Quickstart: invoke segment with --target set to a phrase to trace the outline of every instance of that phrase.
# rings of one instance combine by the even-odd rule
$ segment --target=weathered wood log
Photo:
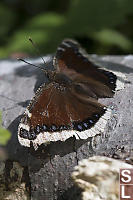
[[[120,196],[121,190],[120,189],[123,185],[120,186],[120,179],[121,181],[120,173],[120,169],[133,169],[133,166],[122,161],[111,158],[110,158],[103,156],[94,156],[92,157],[87,158],[89,159],[84,159],[80,161],[79,160],[78,166],[75,167],[73,172],[72,175],[74,182],[82,191],[81,199],[84,200],[93,200],[91,199],[98,200],[96,199],[101,200],[107,199],[114,200],[119,200],[121,195]]]
[[[10,199],[8,189],[12,195],[13,199],[30,199],[34,200],[73,199],[80,199],[80,191],[73,186],[71,175],[74,166],[77,165],[78,161],[94,155],[103,155],[120,159],[132,163],[133,153],[133,73],[133,56],[109,56],[101,57],[93,56],[94,59],[102,66],[115,71],[122,72],[126,75],[127,79],[125,83],[125,89],[117,92],[113,98],[100,99],[100,102],[113,108],[113,113],[111,118],[108,122],[107,126],[103,134],[99,135],[94,138],[89,138],[86,140],[78,141],[73,138],[68,139],[66,142],[58,142],[52,143],[46,146],[41,146],[36,152],[32,148],[28,149],[19,145],[17,138],[17,128],[21,116],[37,88],[44,82],[46,81],[46,77],[39,69],[35,69],[22,63],[10,60],[0,61],[0,77],[1,81],[0,88],[0,110],[2,110],[3,116],[3,126],[11,131],[12,136],[6,147],[8,155],[8,160],[4,163],[0,176],[0,184],[3,185],[0,196],[3,198]],[[20,184],[25,182],[25,186],[20,188],[20,193],[19,197],[15,194]],[[10,172],[12,169],[16,170],[16,179],[12,178]],[[19,173],[19,167],[14,167],[14,163],[19,163],[20,168],[22,168],[21,173]],[[40,63],[40,60],[32,60],[32,62]],[[26,195],[21,191],[27,191]],[[8,186],[12,185],[13,189]],[[14,185],[16,181],[18,184]],[[5,181],[2,182],[4,177]]]

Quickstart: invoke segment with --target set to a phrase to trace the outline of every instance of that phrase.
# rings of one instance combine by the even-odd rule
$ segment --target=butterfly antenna
[[[24,60],[25,59],[17,58],[18,61],[21,61],[27,64],[35,67],[40,69],[44,72],[46,72],[46,70],[45,70],[39,66],[37,66]]]
[[[36,45],[30,37],[29,36],[29,40],[35,49],[38,54],[40,55],[40,51]],[[47,65],[43,57],[41,57],[42,60],[45,65]]]

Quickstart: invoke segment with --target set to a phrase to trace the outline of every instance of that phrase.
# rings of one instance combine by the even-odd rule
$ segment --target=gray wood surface
[[[117,92],[113,98],[100,99],[100,102],[113,108],[113,113],[111,118],[108,123],[105,131],[102,135],[82,141],[76,141],[73,137],[63,143],[61,142],[52,143],[47,146],[42,146],[36,153],[32,148],[28,149],[19,145],[17,138],[17,129],[21,116],[29,102],[29,100],[33,97],[34,93],[41,84],[46,81],[46,77],[40,70],[12,60],[4,60],[0,61],[0,110],[2,110],[3,116],[3,126],[11,131],[12,136],[6,147],[10,162],[18,162],[25,170],[23,179],[30,187],[30,196],[32,200],[75,199],[80,199],[80,192],[73,184],[71,177],[71,172],[73,171],[73,167],[77,164],[79,160],[95,155],[103,155],[123,160],[132,164],[133,158],[133,56],[110,56],[98,57],[94,55],[92,58],[96,60],[100,65],[115,71],[121,71],[127,76],[127,81],[125,84],[125,89]],[[39,59],[34,59],[31,62],[41,63]],[[51,66],[51,62],[49,62],[49,66]]]

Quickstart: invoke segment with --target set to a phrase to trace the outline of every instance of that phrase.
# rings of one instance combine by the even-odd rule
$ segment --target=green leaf
[[[128,50],[130,49],[132,44],[130,40],[128,39],[123,35],[117,31],[113,30],[109,30],[110,29],[106,30],[103,30],[99,32],[93,34],[93,38],[103,44],[108,46],[112,46],[114,45],[119,47],[124,50]]]
[[[11,135],[9,131],[5,129],[1,128],[0,129],[0,144],[2,145],[6,145],[8,141],[9,140]]]
[[[0,145],[6,145],[6,144],[10,138],[11,135],[9,131],[3,128],[2,127],[2,112],[0,112]]]
[[[32,29],[37,28],[46,28],[53,27],[57,27],[63,24],[65,20],[65,18],[61,15],[54,13],[48,13],[46,14],[42,14],[38,15],[33,18],[28,22],[27,27],[29,29],[34,28]]]
[[[2,126],[2,113],[0,111],[0,129]]]

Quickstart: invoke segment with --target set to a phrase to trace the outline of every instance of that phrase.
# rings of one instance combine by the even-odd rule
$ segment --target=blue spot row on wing
[[[58,132],[56,131],[60,132],[64,130],[76,130],[80,132],[91,128],[91,127],[95,125],[95,124],[104,113],[105,111],[104,109],[103,113],[99,114],[98,113],[94,114],[93,114],[92,118],[87,118],[87,119],[80,122],[74,122],[73,121],[72,126],[67,125],[66,127],[66,125],[62,125],[57,127],[56,125],[52,124],[52,125],[48,127],[47,125],[43,124],[42,126],[38,125],[33,129],[31,127],[30,131],[25,130],[27,129],[21,128],[20,129],[20,137],[27,139],[32,140],[36,139],[37,135],[41,132]]]

